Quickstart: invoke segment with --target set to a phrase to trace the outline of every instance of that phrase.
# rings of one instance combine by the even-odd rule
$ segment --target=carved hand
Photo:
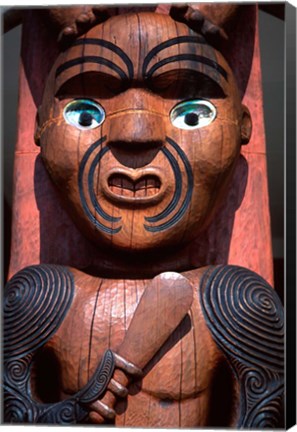
[[[106,420],[111,420],[115,418],[116,414],[113,406],[118,398],[122,399],[128,397],[128,391],[127,387],[132,378],[139,379],[143,374],[139,368],[116,353],[113,354],[115,369],[114,373],[107,387],[108,391],[105,393],[104,397],[93,402],[87,407],[90,409],[89,416],[89,420],[93,423],[100,424],[105,423]]]
[[[231,20],[236,16],[239,6],[234,4],[216,4],[214,5],[201,3],[193,4],[178,4],[171,7],[170,15],[178,21],[184,22],[192,29],[202,34],[207,38],[214,39],[220,38],[227,39],[226,27]]]
[[[115,13],[113,8],[108,7],[106,6],[95,6],[97,7],[89,6],[63,7],[49,8],[47,11],[49,18],[58,32],[58,42],[67,39],[72,39],[82,34],[95,25],[104,21]]]
[[[175,20],[184,22],[192,29],[199,32],[209,39],[216,39],[220,38],[227,39],[226,27],[231,20],[235,18],[238,11],[238,5],[230,4],[218,4],[214,5],[201,3],[195,4],[190,4],[185,3],[173,5],[170,10],[170,14]],[[106,20],[110,17],[115,15],[119,12],[116,7],[100,6],[79,6],[50,8],[46,11],[49,18],[58,33],[58,41],[64,41],[78,37],[97,24]]]

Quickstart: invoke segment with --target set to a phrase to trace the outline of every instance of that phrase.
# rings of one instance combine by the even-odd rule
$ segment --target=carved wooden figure
[[[70,267],[46,264],[28,267],[16,274],[6,285],[4,339],[5,420],[11,422],[74,424],[114,424],[118,426],[165,427],[231,426],[249,428],[278,427],[281,421],[283,386],[283,315],[281,302],[267,282],[252,271],[238,266],[222,265],[193,268],[188,245],[207,228],[224,199],[243,145],[248,143],[251,131],[251,115],[241,100],[232,70],[220,52],[207,41],[207,31],[194,32],[187,23],[175,21],[172,17],[149,12],[115,15],[74,40],[58,57],[47,80],[42,103],[37,113],[35,139],[50,177],[59,190],[65,206],[79,229],[105,253],[103,261],[86,272]]]

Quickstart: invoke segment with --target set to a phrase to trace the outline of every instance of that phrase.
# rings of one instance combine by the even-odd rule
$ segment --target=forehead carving
[[[152,20],[154,14],[145,13],[129,15],[129,19],[120,16],[106,22],[92,29],[83,37],[74,42],[72,46],[60,56],[56,64],[55,79],[55,95],[63,88],[63,92],[74,85],[66,82],[80,75],[82,81],[84,73],[86,84],[93,87],[94,80],[109,80],[109,87],[115,90],[132,85],[132,81],[141,84],[150,82],[157,87],[163,87],[173,80],[179,81],[183,79],[198,82],[203,78],[207,77],[212,80],[226,92],[228,81],[229,69],[221,55],[206,43],[203,37],[194,33],[185,25],[181,23],[175,23],[170,17],[159,15],[160,20]]]

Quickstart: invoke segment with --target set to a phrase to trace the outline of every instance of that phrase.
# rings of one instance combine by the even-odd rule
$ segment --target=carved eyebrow
[[[128,79],[128,77],[126,73],[119,67],[114,63],[102,57],[98,56],[82,56],[84,57],[79,57],[68,61],[58,67],[56,73],[56,77],[66,70],[74,66],[81,64],[88,63],[92,63],[101,64],[106,66],[115,71],[119,75],[122,80]]]
[[[155,47],[149,52],[145,58],[143,64],[142,73],[144,79],[149,79],[155,71],[166,64],[178,61],[185,60],[195,61],[209,66],[213,68],[223,76],[227,81],[227,73],[224,68],[215,61],[206,57],[194,54],[180,54],[173,56],[168,57],[158,62],[154,65],[147,71],[148,64],[157,53],[171,46],[190,42],[200,44],[207,44],[204,38],[200,36],[182,36],[174,38],[162,43]]]
[[[143,63],[142,74],[144,78],[146,74],[146,70],[149,63],[156,54],[165,49],[171,46],[176,45],[183,43],[194,42],[192,43],[206,44],[205,39],[201,36],[196,35],[198,36],[182,36],[173,38],[164,42],[163,42],[152,49],[146,56]]]
[[[203,56],[192,54],[180,54],[178,55],[169,57],[164,59],[160,61],[150,68],[150,69],[145,75],[145,79],[150,79],[152,75],[156,70],[165,65],[169,63],[171,63],[183,60],[188,60],[193,61],[207,65],[211,67],[212,67],[224,77],[227,82],[227,72],[216,62],[215,61]]]
[[[86,63],[91,63],[102,64],[110,68],[116,72],[123,79],[132,79],[134,74],[133,63],[127,55],[123,50],[112,43],[108,41],[102,39],[88,38],[80,39],[75,41],[71,46],[86,45],[95,45],[102,46],[110,50],[114,53],[118,55],[126,65],[127,69],[128,75],[118,66],[115,63],[100,56],[84,56],[73,59],[66,62],[58,67],[56,73],[56,77],[64,71],[76,65]]]

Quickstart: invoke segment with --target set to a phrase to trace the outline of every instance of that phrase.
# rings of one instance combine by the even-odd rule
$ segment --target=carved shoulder
[[[71,304],[74,293],[74,284],[72,275],[68,269],[62,266],[50,265],[38,265],[25,268],[16,274],[7,284],[5,288],[4,307],[4,360],[21,358],[36,351],[40,346],[44,345],[55,332],[63,320]]]
[[[8,283],[5,289],[4,310],[4,328],[5,332],[4,349],[4,372],[3,376],[4,400],[4,418],[6,422],[17,423],[73,424],[81,422],[87,418],[89,410],[88,405],[101,397],[105,391],[113,373],[115,365],[114,356],[110,350],[106,351],[94,374],[86,385],[79,391],[67,399],[53,403],[43,403],[35,400],[31,388],[31,378],[32,364],[36,350],[45,344],[56,332],[66,315],[71,305],[74,295],[74,282],[72,272],[65,267],[53,265],[41,265],[28,267],[16,274]]]
[[[225,355],[240,385],[241,401],[240,416],[237,427],[274,427],[278,425],[281,412],[281,402],[283,390],[284,350],[284,320],[282,304],[275,291],[267,283],[264,279],[250,270],[235,266],[220,266],[209,268],[202,278],[200,295],[203,312],[208,326],[214,339]]]

